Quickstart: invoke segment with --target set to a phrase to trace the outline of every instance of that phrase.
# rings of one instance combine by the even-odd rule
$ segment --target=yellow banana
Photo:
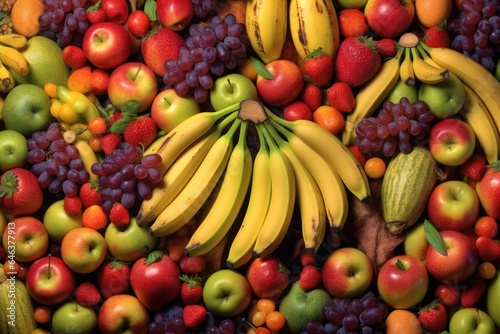
[[[323,197],[317,182],[303,163],[293,150],[288,142],[278,135],[274,128],[269,128],[268,131],[270,133],[282,152],[286,155],[291,162],[295,177],[297,189],[297,199],[301,217],[302,235],[305,249],[309,251],[315,252],[323,240],[326,232],[327,216]],[[268,122],[266,122],[266,127],[273,126]]]
[[[196,229],[185,248],[185,253],[189,256],[196,256],[205,254],[214,248],[226,235],[232,226],[239,213],[248,190],[252,173],[252,156],[246,142],[248,122],[243,122],[240,128],[239,140],[232,152],[228,162],[220,188],[216,196],[209,207],[200,224]]]
[[[253,255],[253,250],[258,234],[265,219],[269,206],[271,195],[271,181],[269,161],[269,153],[267,145],[260,131],[258,133],[260,146],[254,159],[249,200],[242,222],[231,244],[226,262],[226,267],[234,269],[240,267],[252,259]]]
[[[298,55],[303,60],[312,52],[320,48],[334,60],[338,50],[340,39],[339,25],[335,8],[331,0],[291,0],[289,6],[289,23],[292,40]]]
[[[359,121],[372,115],[381,104],[399,79],[400,67],[400,58],[402,55],[402,50],[400,50],[395,57],[383,62],[377,74],[369,81],[362,86],[356,95],[356,106],[354,110],[347,114],[345,126],[341,134],[342,142],[346,145],[351,145],[355,137],[355,129]]]
[[[436,63],[425,51],[420,45],[418,45],[416,46],[420,54],[425,62],[434,67],[441,69],[441,71],[443,72],[443,76],[446,80],[449,76],[449,72],[444,68]]]
[[[363,200],[370,196],[370,187],[368,179],[363,167],[348,148],[335,136],[314,122],[305,120],[298,120],[293,122],[289,122],[277,116],[266,109],[268,115],[273,123],[279,124],[290,130],[321,156],[338,174],[349,191],[355,195],[358,199]]]
[[[7,67],[6,68],[0,59],[0,93],[7,93],[9,92],[15,87],[16,83],[14,77],[13,77],[11,72],[9,71]]]
[[[415,78],[411,56],[411,52],[410,48],[405,48],[405,56],[401,63],[400,68],[400,78],[406,85],[411,86],[415,85],[416,81],[415,82]]]
[[[151,226],[150,231],[153,236],[163,236],[168,235],[176,231],[186,224],[199,210],[207,200],[221,177],[228,163],[229,157],[234,145],[232,141],[234,134],[241,124],[241,119],[236,119],[230,129],[216,141],[194,174],[179,194],[174,199],[160,214]]]
[[[89,181],[97,181],[99,177],[90,170],[93,164],[99,162],[95,153],[86,141],[78,138],[72,144],[78,149],[80,157],[83,161],[85,170],[89,173],[90,177]]]
[[[465,102],[459,114],[472,129],[489,163],[492,163],[498,160],[500,149],[500,138],[499,133],[491,116],[486,107],[479,97],[467,84],[463,84],[466,96]]]
[[[413,68],[415,76],[420,82],[427,84],[434,84],[442,82],[447,79],[448,71],[442,69],[431,65],[423,60],[421,56],[416,47],[412,47],[411,49],[413,61]]]
[[[8,46],[0,45],[0,59],[4,64],[7,67],[11,70],[22,76],[28,75],[30,69],[29,64],[27,60],[21,52],[14,48]]]
[[[161,145],[165,139],[167,135],[168,134],[162,134],[164,135],[157,136],[157,137],[149,146],[145,148],[144,153],[144,155],[148,154],[157,153],[158,150]]]
[[[269,206],[265,219],[257,236],[253,251],[254,255],[258,257],[263,257],[271,253],[276,250],[283,240],[289,228],[294,209],[296,190],[296,184],[293,169],[289,160],[283,152],[279,149],[271,138],[266,134],[264,124],[257,125],[258,130],[263,132],[269,147],[269,161],[271,181],[271,194]]]
[[[252,48],[264,63],[268,63],[279,58],[286,39],[288,18],[287,14],[288,10],[288,0],[276,0],[272,1],[266,0],[248,0],[246,6],[246,29]]]
[[[17,49],[22,48],[26,45],[28,40],[25,36],[19,34],[13,33],[8,33],[10,34],[6,34],[0,35],[0,44],[4,44],[3,45],[12,47]]]
[[[5,98],[2,96],[0,96],[0,121],[1,121],[4,119],[3,114],[4,116],[3,110],[5,102]]]
[[[156,153],[162,157],[162,161],[161,165],[157,167],[160,173],[164,173],[178,156],[190,145],[213,127],[217,121],[226,116],[228,116],[220,122],[227,124],[233,121],[237,116],[236,112],[239,108],[239,102],[233,105],[215,112],[201,112],[190,117],[181,123],[169,132],[157,150]]]

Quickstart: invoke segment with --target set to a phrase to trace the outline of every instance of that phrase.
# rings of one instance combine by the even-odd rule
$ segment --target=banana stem
[[[238,114],[240,118],[246,121],[251,121],[255,124],[259,124],[267,120],[267,114],[264,106],[261,102],[254,100],[245,100],[240,103],[240,108]]]

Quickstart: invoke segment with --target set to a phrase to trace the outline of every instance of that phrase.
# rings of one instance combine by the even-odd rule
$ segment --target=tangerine
[[[428,28],[434,26],[441,24],[444,20],[448,19],[451,13],[453,2],[453,0],[415,0],[415,15],[417,19],[423,26]]]
[[[40,31],[40,26],[38,22],[38,19],[45,10],[42,0],[17,0],[12,7],[10,15],[11,15],[13,26],[15,32],[26,37],[31,37],[37,35]]]
[[[397,309],[390,312],[385,321],[386,334],[399,334],[403,333],[408,334],[422,334],[422,328],[417,316],[409,310]]]

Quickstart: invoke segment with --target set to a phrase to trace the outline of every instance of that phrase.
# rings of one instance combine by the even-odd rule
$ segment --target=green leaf
[[[498,161],[497,161],[487,165],[487,167],[489,167],[493,168],[493,172],[499,172],[500,170],[500,160]]]
[[[148,254],[146,262],[147,266],[148,266],[158,261],[162,256],[163,255],[163,251],[159,250],[154,250]]]
[[[433,225],[430,221],[426,219],[424,222],[424,231],[427,239],[431,246],[439,253],[445,256],[447,255],[446,248],[444,244],[443,240],[439,232]]]
[[[253,66],[258,74],[263,77],[267,79],[273,79],[273,75],[269,72],[263,63],[259,60],[253,57],[251,57],[252,66]]]
[[[135,100],[129,100],[122,106],[121,114],[122,118],[118,120],[111,125],[110,130],[112,133],[121,134],[123,133],[130,122],[138,117],[137,112],[139,108],[139,102]]]
[[[154,0],[146,0],[144,6],[144,11],[148,16],[151,21],[155,21],[157,20],[156,1]]]
[[[406,270],[406,269],[402,261],[398,258],[395,264],[396,267],[401,270]]]

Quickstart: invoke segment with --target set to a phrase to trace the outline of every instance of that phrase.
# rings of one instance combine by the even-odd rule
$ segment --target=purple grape
[[[31,164],[33,164],[41,162],[45,160],[46,155],[44,150],[42,149],[36,148],[33,150],[28,151],[27,158],[27,162]]]
[[[136,183],[136,179],[134,178],[128,180],[124,180],[120,186],[123,191],[126,192],[133,192],[135,188]]]
[[[45,171],[46,167],[46,162],[44,161],[40,161],[42,162],[34,163],[31,168],[32,173],[36,176],[39,176]]]
[[[67,14],[65,20],[65,27],[70,31],[75,31],[78,25],[78,19],[74,16],[76,15],[69,13],[71,14]]]
[[[53,11],[52,12],[52,22],[54,23],[58,23],[63,22],[63,21],[65,17],[65,12],[60,8],[57,9]]]
[[[47,188],[50,184],[53,178],[53,175],[50,175],[45,169],[38,177],[38,182],[41,188]]]
[[[78,190],[77,186],[74,182],[67,179],[62,182],[62,189],[65,195],[68,196],[72,197],[77,195]]]
[[[60,192],[61,190],[61,186],[62,182],[58,179],[53,177],[50,183],[47,188],[50,193],[52,194],[56,194]]]
[[[71,160],[78,159],[80,158],[80,156],[78,148],[73,145],[68,144],[66,147],[65,152],[68,156]]]
[[[324,334],[324,326],[318,321],[308,321],[305,326],[305,330],[310,334]]]
[[[73,169],[69,169],[67,173],[67,179],[75,183],[78,183],[80,179],[80,175],[78,170]]]
[[[133,207],[135,204],[136,199],[136,195],[135,192],[123,192],[121,196],[120,202],[124,207],[129,209]]]
[[[87,12],[84,7],[79,7],[74,9],[73,14],[77,19],[81,21],[85,21],[88,19]]]
[[[154,321],[150,323],[148,329],[148,334],[164,334],[165,332],[165,328],[164,324],[156,321]]]
[[[234,321],[231,319],[225,319],[221,321],[219,325],[219,328],[222,334],[231,334],[235,333],[236,329],[236,327]]]
[[[137,191],[139,196],[143,199],[149,199],[151,196],[152,191],[151,186],[151,185],[144,180],[138,180],[137,183]]]
[[[46,11],[52,11],[58,8],[59,8],[59,1],[57,0],[43,0],[43,4]]]
[[[58,169],[57,163],[54,159],[50,158],[46,160],[46,170],[49,175],[54,175],[57,173]]]

